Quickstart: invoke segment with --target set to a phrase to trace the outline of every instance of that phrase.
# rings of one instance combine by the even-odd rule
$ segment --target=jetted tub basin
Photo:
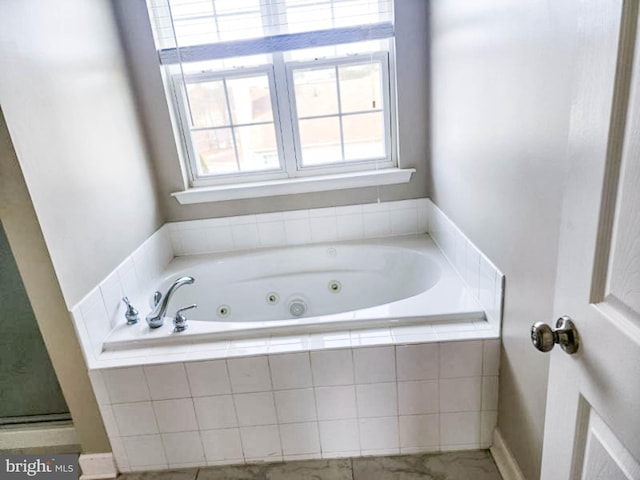
[[[400,237],[267,249],[221,254],[196,255],[177,257],[168,265],[161,279],[147,289],[143,302],[149,311],[154,291],[166,292],[175,279],[182,276],[195,277],[195,284],[182,286],[172,297],[163,327],[151,330],[144,321],[145,309],[140,309],[141,323],[131,326],[118,324],[104,343],[104,351],[156,343],[163,344],[282,335],[311,331],[324,331],[365,328],[436,321],[481,320],[485,316],[480,306],[467,290],[464,284],[427,234]],[[181,332],[173,332],[173,317],[176,310],[197,303],[197,308],[186,312],[188,329]]]

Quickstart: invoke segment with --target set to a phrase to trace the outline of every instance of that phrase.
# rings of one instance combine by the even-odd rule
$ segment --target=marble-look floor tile
[[[267,464],[264,465],[230,466],[228,466],[201,468],[198,474],[197,480],[267,480],[266,473],[268,466]]]
[[[353,480],[491,480],[501,480],[501,477],[488,451],[468,451],[461,452],[438,454],[383,457],[353,458]]]
[[[117,480],[195,480],[198,472],[198,468],[192,468],[188,469],[144,472],[136,472],[118,475]]]
[[[194,469],[132,473],[119,476],[117,480],[502,480],[489,452],[483,451],[466,451],[437,454],[423,454],[396,456],[348,458],[325,460],[292,461],[281,463],[223,466]]]
[[[289,462],[271,465],[268,470],[266,480],[352,480],[352,469],[350,459],[336,459],[334,460],[318,460],[294,462]]]
[[[352,471],[350,459],[338,459],[334,460],[314,460],[279,463],[259,465],[203,468],[199,472],[197,480],[352,480]]]

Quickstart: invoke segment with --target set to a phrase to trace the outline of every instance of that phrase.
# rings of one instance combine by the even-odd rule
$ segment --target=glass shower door
[[[1,223],[0,224],[0,425],[16,424],[70,419],[69,413],[23,284]]]

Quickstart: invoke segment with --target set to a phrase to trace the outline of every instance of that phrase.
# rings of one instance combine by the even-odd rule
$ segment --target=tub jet
[[[306,303],[301,299],[293,299],[289,304],[289,310],[291,314],[295,317],[301,317],[306,313],[307,309]]]

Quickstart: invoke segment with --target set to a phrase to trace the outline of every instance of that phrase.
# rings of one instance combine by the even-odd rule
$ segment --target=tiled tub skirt
[[[139,366],[89,371],[118,466],[122,472],[247,463],[477,449],[489,447],[497,416],[499,339],[492,338],[329,349],[168,364]]]

